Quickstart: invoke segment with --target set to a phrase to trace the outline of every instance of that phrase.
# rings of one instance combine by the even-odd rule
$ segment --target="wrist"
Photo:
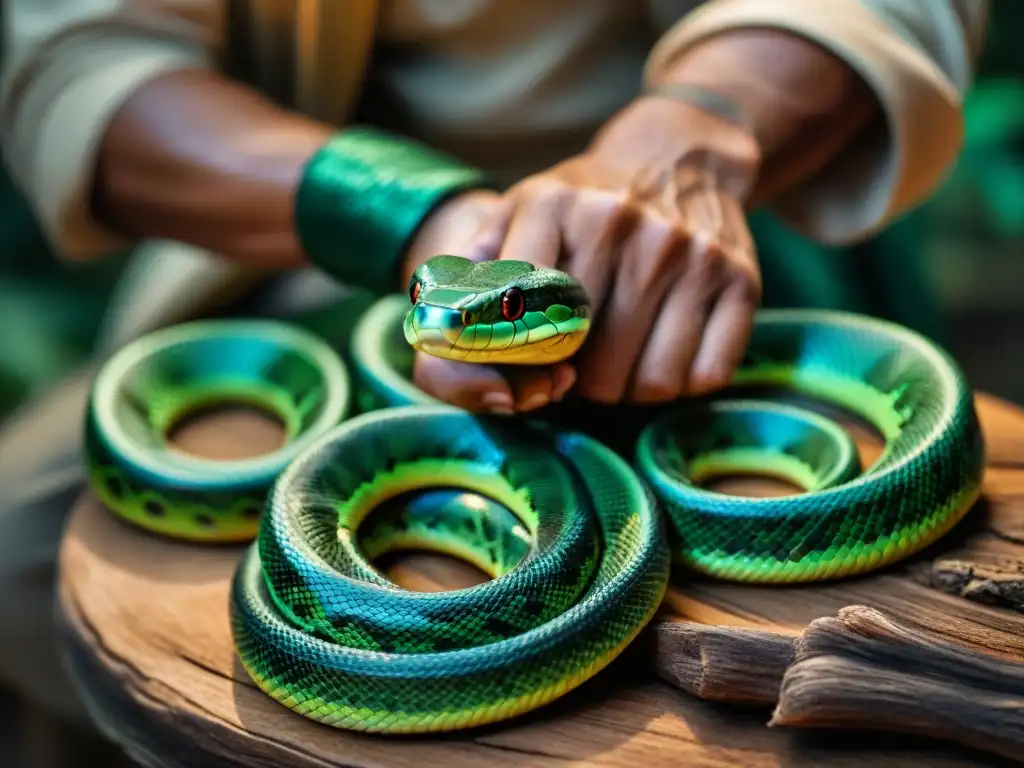
[[[421,144],[368,128],[351,128],[336,134],[315,154],[305,168],[295,198],[295,225],[299,241],[309,260],[342,282],[361,286],[382,294],[396,290],[409,250],[421,237],[422,227],[450,200],[468,191],[489,187],[483,174]]]
[[[717,183],[739,199],[743,199],[756,182],[761,164],[761,149],[755,136],[748,128],[725,116],[700,105],[659,93],[648,93],[637,98],[605,125],[592,142],[590,151],[601,157],[603,164],[615,167],[633,178],[673,166],[677,167],[699,163],[704,169],[714,171]]]
[[[648,81],[651,88],[681,86],[715,95],[720,101],[732,103],[760,146],[761,168],[753,202],[761,202],[779,194],[820,171],[838,155],[878,113],[878,107],[869,87],[847,63],[819,44],[786,30],[741,28],[709,37],[675,55]]]

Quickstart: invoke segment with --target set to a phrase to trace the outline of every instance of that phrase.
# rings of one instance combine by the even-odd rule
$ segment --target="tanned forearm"
[[[307,163],[337,129],[285,110],[258,93],[215,72],[195,70],[171,74],[155,79],[139,90],[117,114],[100,147],[94,190],[94,213],[108,225],[132,238],[171,238],[206,249],[225,257],[260,269],[289,269],[309,263],[296,235],[294,217],[295,196]],[[455,235],[473,230],[499,198],[495,193],[478,190],[459,194],[432,211],[409,246],[395,286],[402,290],[416,265],[446,248]]]
[[[297,241],[292,215],[294,197],[305,164],[330,136],[334,128],[287,111],[247,87],[232,82],[216,72],[197,70],[166,74],[144,85],[118,112],[101,145],[95,177],[94,206],[96,215],[114,229],[134,238],[170,238],[202,247],[252,266],[281,269],[297,266],[306,261]]]
[[[882,112],[867,84],[847,64],[819,45],[784,30],[748,29],[712,37],[681,55],[666,72],[666,81],[699,85],[724,95],[739,105],[756,132],[761,154],[761,168],[748,202],[752,206],[769,200],[824,169]]]

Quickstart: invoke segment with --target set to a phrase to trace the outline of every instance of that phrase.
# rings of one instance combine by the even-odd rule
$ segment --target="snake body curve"
[[[567,274],[514,262],[476,263],[440,256],[416,271],[407,297],[385,297],[362,317],[352,343],[354,373],[370,410],[346,420],[348,380],[340,365],[327,364],[314,379],[318,415],[300,452],[266,460],[281,462],[279,477],[234,486],[269,492],[258,536],[241,560],[231,591],[236,650],[252,678],[272,698],[307,717],[342,728],[390,733],[452,730],[507,719],[559,697],[602,669],[640,632],[657,609],[668,582],[669,559],[717,577],[746,582],[800,582],[854,575],[898,561],[939,538],[962,518],[979,494],[984,448],[969,386],[954,360],[928,340],[887,322],[836,312],[766,310],[760,314],[736,387],[780,387],[848,409],[871,423],[887,441],[881,456],[863,473],[849,435],[830,419],[804,407],[745,396],[701,400],[665,410],[642,424],[627,460],[583,431],[532,420],[477,416],[440,404],[410,384],[408,372],[412,349],[461,361],[519,364],[563,359],[578,350],[590,328],[588,298]],[[119,473],[131,477],[133,505],[104,496],[118,514],[158,532],[203,540],[217,539],[216,506],[232,521],[238,506],[210,504],[199,483],[161,475],[152,454],[170,417],[149,405],[152,427],[142,449],[109,451],[113,420],[127,420],[132,398],[158,403],[163,384],[133,390],[129,366],[114,359],[97,381],[87,432],[95,488]],[[494,580],[470,589],[428,594],[408,592],[389,582],[373,564],[386,552],[419,547],[453,554],[476,564]],[[767,499],[728,496],[702,487],[708,477],[745,471],[778,475],[803,487],[806,493]],[[159,337],[138,342],[137,361],[161,361]],[[198,492],[214,522],[196,529],[194,501]],[[163,513],[156,524],[139,500],[163,499]],[[210,331],[194,324],[175,329],[184,338]],[[305,379],[283,402],[301,402]],[[186,399],[170,397],[180,415]],[[195,382],[184,375],[180,391]]]

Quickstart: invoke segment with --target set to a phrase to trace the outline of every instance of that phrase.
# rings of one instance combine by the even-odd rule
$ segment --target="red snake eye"
[[[409,291],[409,295],[411,303],[415,304],[417,300],[421,290],[421,284],[419,280],[413,280],[410,284]]]
[[[512,288],[508,289],[502,296],[502,315],[506,321],[514,322],[523,316],[525,309],[525,301],[522,292],[517,288]]]

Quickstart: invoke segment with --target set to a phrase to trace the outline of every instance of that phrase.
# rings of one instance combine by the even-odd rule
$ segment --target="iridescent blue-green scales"
[[[583,431],[552,420],[476,415],[439,403],[409,381],[413,350],[470,363],[542,364],[572,356],[585,340],[590,324],[589,301],[577,282],[564,273],[517,262],[476,263],[444,255],[422,265],[410,283],[408,297],[384,297],[363,315],[350,344],[360,414],[350,414],[348,370],[325,344],[303,331],[270,322],[199,322],[152,334],[129,345],[104,366],[94,388],[85,435],[93,487],[118,515],[159,534],[200,541],[257,539],[244,553],[233,583],[231,609],[237,653],[254,681],[275,700],[307,717],[342,728],[393,733],[451,730],[507,719],[556,699],[598,672],[625,648],[653,616],[667,587],[670,559],[721,578],[752,582],[799,582],[858,574],[902,559],[943,535],[966,513],[978,494],[985,454],[969,387],[953,359],[925,339],[891,324],[849,314],[811,311],[763,311],[733,390],[715,399],[680,403],[649,418],[619,453],[594,436],[600,415]],[[248,402],[278,415],[289,433],[285,448],[266,456],[227,463],[185,455],[168,446],[167,433],[185,414],[225,399]],[[374,563],[403,548],[436,550],[465,559],[492,578],[479,586],[448,592],[414,593],[389,582]],[[885,453],[864,472],[849,435],[832,419],[799,405],[743,395],[744,387],[780,387],[852,411],[874,425],[886,439]],[[702,487],[710,477],[738,473],[778,474],[807,492],[768,500],[728,496]]]

